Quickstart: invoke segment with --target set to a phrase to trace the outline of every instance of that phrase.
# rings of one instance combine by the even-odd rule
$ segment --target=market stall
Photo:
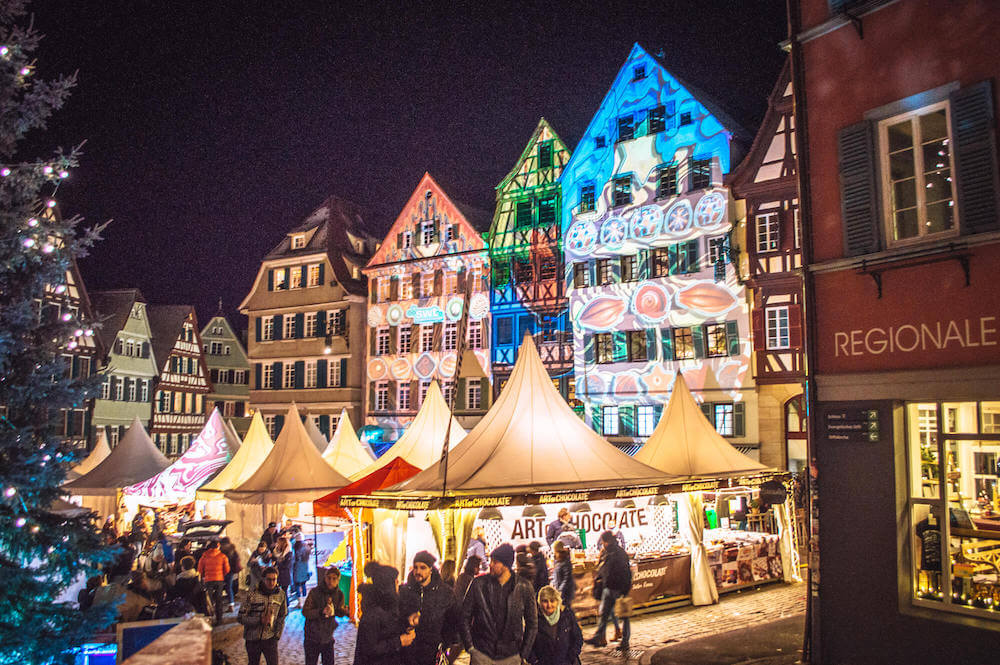
[[[241,445],[227,465],[213,478],[197,489],[196,494],[199,516],[225,518],[225,501],[224,492],[238,487],[255,473],[271,451],[273,444],[259,411],[254,414],[246,436]]]
[[[351,477],[374,463],[376,458],[369,445],[361,443],[358,438],[346,409],[344,409],[337,423],[334,433],[322,454],[323,459],[331,466],[343,475]]]
[[[74,480],[88,473],[98,465],[110,454],[111,450],[107,440],[106,428],[99,427],[97,440],[94,447],[86,458],[67,472],[67,481]]]

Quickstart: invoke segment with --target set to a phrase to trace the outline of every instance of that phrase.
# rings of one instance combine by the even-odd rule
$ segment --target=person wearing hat
[[[260,540],[266,543],[268,550],[272,550],[276,544],[279,534],[278,535],[277,523],[273,522],[269,522],[267,529],[263,533]]]
[[[460,620],[460,612],[452,589],[444,583],[435,565],[436,557],[428,551],[420,551],[415,555],[409,581],[399,589],[400,601],[414,602],[420,613],[420,620],[416,630],[415,640],[411,646],[403,650],[403,662],[409,665],[435,665],[439,648],[446,649],[458,642],[458,632],[457,627]]]
[[[362,596],[362,614],[357,631],[354,664],[359,665],[398,665],[401,661],[401,650],[411,645],[416,635],[412,628],[404,630],[401,624],[397,591],[398,572],[395,568],[370,561],[364,568],[364,573],[372,582],[359,585],[358,590]]]
[[[537,617],[534,594],[530,586],[518,583],[511,572],[515,558],[514,548],[508,543],[504,543],[492,551],[489,574],[477,577],[471,582],[463,603],[461,627],[463,645],[470,655],[470,665],[518,665],[529,658],[537,630]]]

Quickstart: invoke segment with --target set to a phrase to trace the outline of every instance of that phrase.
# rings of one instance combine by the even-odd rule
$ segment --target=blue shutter
[[[603,434],[603,407],[600,405],[595,405],[590,408],[592,408],[591,425],[594,431],[599,434]]]
[[[276,390],[281,388],[283,379],[282,374],[282,362],[274,362],[272,366],[273,368],[273,382],[272,387]]]
[[[304,361],[296,361],[294,364],[295,377],[294,378],[294,386],[296,389],[300,389],[304,387]]]
[[[595,361],[595,351],[594,336],[591,334],[586,334],[583,336],[584,344],[584,361],[586,365],[592,365]]]
[[[316,332],[317,336],[322,337],[326,335],[326,310],[321,310],[317,312],[317,321]]]
[[[340,386],[344,386],[347,385],[347,379],[348,363],[347,358],[342,358],[340,361],[341,366],[340,379]]]
[[[663,357],[663,361],[670,361],[674,360],[672,337],[672,329],[668,328],[660,329]]]
[[[705,341],[704,336],[703,327],[699,325],[691,328],[695,358],[704,358],[706,355]]]
[[[659,345],[658,333],[658,329],[654,328],[646,328],[646,352],[647,360],[652,361],[659,361],[664,360],[659,357],[658,349]]]
[[[262,367],[260,363],[255,363],[254,366],[254,388],[258,390],[262,388],[261,381],[262,383]]]
[[[841,129],[838,135],[838,161],[840,174],[842,215],[844,228],[845,253],[849,256],[863,255],[877,251],[879,246],[879,237],[877,225],[878,210],[876,200],[874,156],[874,144],[871,125],[867,121]]]
[[[726,321],[726,341],[729,355],[732,356],[739,355],[740,351],[740,345],[738,325],[738,321]]]
[[[613,362],[626,362],[628,357],[627,338],[625,331],[612,331],[613,351]]]
[[[295,316],[294,331],[295,329],[295,337],[300,339],[303,337],[304,323],[304,313],[296,313]]]
[[[274,316],[273,329],[273,339],[278,340],[282,339],[283,329],[283,315],[278,314]]]
[[[998,214],[997,193],[1000,189],[997,176],[998,172],[995,139],[995,124],[991,84],[990,79],[952,93],[950,98],[954,140],[954,153],[957,197],[963,233],[979,233],[1000,229]]]
[[[268,273],[268,291],[274,291],[274,270],[269,268]]]
[[[324,279],[325,271],[325,264],[321,261],[318,266],[318,282],[319,286],[323,286],[325,283]]]
[[[317,388],[327,388],[327,359],[319,359],[317,362]]]

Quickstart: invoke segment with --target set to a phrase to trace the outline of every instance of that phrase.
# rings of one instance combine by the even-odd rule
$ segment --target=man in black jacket
[[[304,657],[305,665],[316,665],[321,656],[323,665],[334,665],[334,632],[337,626],[336,616],[346,617],[348,614],[343,593],[339,587],[340,570],[332,566],[322,572],[322,578],[318,585],[309,592],[302,609],[304,620]]]
[[[460,612],[452,589],[443,583],[440,573],[435,566],[436,558],[426,550],[415,554],[411,577],[409,581],[399,589],[400,601],[403,605],[409,596],[413,601],[413,605],[419,609],[420,617],[413,643],[402,650],[403,662],[409,665],[435,665],[439,646],[447,648],[458,641],[458,625],[460,621]]]
[[[628,594],[632,585],[632,573],[627,553],[619,544],[614,534],[609,530],[603,532],[600,537],[602,547],[595,579],[595,586],[602,589],[600,600],[600,620],[595,634],[585,642],[594,646],[606,646],[605,631],[607,623],[614,615],[614,606],[617,599]],[[622,617],[622,636],[621,647],[624,651],[628,648],[630,635],[630,622],[628,617]]]
[[[470,665],[519,665],[529,657],[537,630],[537,612],[531,586],[518,583],[511,572],[515,557],[512,545],[504,543],[491,553],[490,573],[474,578],[464,598],[461,627],[463,644],[470,655]]]

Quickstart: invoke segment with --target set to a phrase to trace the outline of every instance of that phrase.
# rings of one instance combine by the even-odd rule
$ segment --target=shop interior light
[[[523,511],[522,514],[523,517],[545,517],[545,513],[544,509],[540,506],[526,506]]]
[[[627,509],[631,508],[635,508],[635,503],[633,499],[623,499],[616,501],[615,506],[617,508]]]
[[[486,507],[481,510],[478,516],[478,519],[483,520],[501,520],[503,519],[502,515],[499,510],[495,507]]]
[[[569,512],[574,513],[591,512],[591,508],[588,503],[584,502],[574,503],[569,506]]]

